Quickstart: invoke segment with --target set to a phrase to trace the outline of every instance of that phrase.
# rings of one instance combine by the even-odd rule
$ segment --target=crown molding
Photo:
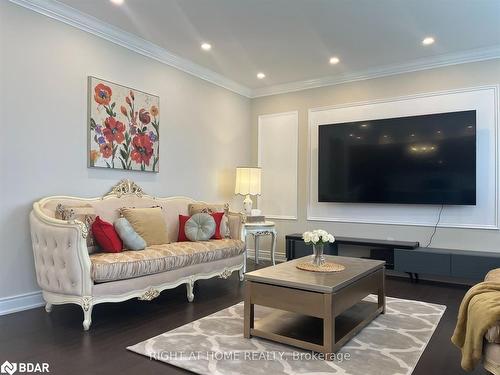
[[[151,58],[248,98],[255,98],[341,84],[351,82],[364,80],[448,66],[500,58],[500,45],[484,48],[423,58],[406,63],[377,67],[361,71],[275,85],[254,89],[249,88],[207,68],[201,66],[187,59],[182,58],[163,48],[138,36],[111,25],[96,18],[55,0],[8,0],[13,3],[97,36],[147,57]]]
[[[383,66],[350,73],[288,83],[270,86],[252,90],[251,98],[255,98],[298,91],[328,86],[395,75],[461,64],[496,59],[500,58],[500,45],[496,45],[491,47],[471,50],[455,53],[446,54],[424,58],[401,64]]]
[[[220,74],[174,54],[163,48],[140,37],[109,24],[69,6],[54,0],[9,0],[10,2],[82,30],[138,53],[142,55],[153,59],[214,84],[246,97],[250,97],[252,93],[250,89]]]

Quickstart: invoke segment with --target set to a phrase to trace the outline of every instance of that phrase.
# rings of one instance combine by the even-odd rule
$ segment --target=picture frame
[[[92,76],[88,76],[88,119],[87,123],[88,139],[88,167],[159,173],[160,119],[160,103],[159,96],[126,86]]]

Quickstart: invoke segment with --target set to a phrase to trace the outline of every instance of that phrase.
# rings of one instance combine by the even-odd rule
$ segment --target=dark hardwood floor
[[[50,314],[39,308],[0,317],[0,363],[6,361],[49,362],[51,374],[142,374],[184,374],[188,372],[127,351],[126,347],[175,328],[240,302],[243,298],[243,284],[238,281],[237,274],[233,274],[229,280],[215,279],[199,281],[195,289],[195,302],[187,303],[185,286],[163,292],[160,297],[150,302],[132,300],[121,303],[97,305],[94,309],[92,327],[87,333],[82,330],[82,309],[72,305],[55,306]],[[460,302],[467,288],[463,286],[433,283],[422,281],[418,284],[412,284],[406,279],[390,277],[386,280],[387,296],[418,300],[447,305],[447,310],[412,375],[455,375],[466,374],[460,367],[459,351],[450,342]],[[479,366],[472,374],[486,374]]]

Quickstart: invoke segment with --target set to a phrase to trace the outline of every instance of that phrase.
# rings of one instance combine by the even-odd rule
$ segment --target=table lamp
[[[249,195],[261,195],[261,168],[257,167],[236,167],[236,175],[235,194],[238,194],[246,196],[244,202],[244,210],[247,215],[251,215],[252,205],[252,200]]]

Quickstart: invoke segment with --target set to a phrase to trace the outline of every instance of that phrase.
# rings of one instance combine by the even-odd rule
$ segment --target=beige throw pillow
[[[121,215],[127,219],[133,228],[146,242],[148,246],[166,244],[170,242],[168,236],[167,228],[162,211],[161,207],[155,207],[151,208],[121,208]]]

